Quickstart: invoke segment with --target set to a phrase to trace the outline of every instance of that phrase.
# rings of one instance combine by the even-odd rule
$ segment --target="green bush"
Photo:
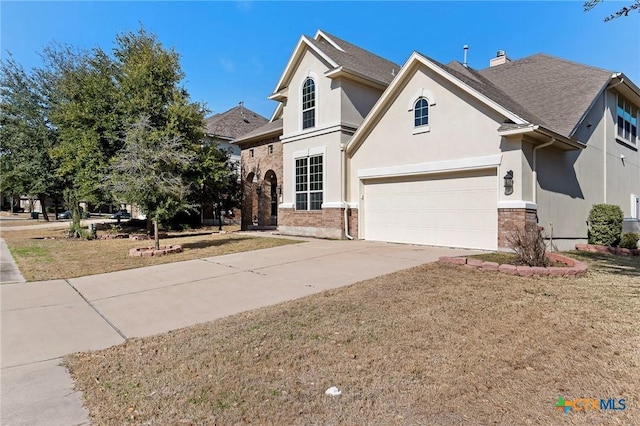
[[[594,204],[590,212],[588,220],[589,224],[588,235],[589,244],[593,244],[607,246],[615,246],[619,243],[622,230],[623,217],[623,213],[620,207],[616,205],[604,204]]]
[[[633,249],[637,248],[637,244],[640,239],[640,234],[631,232],[623,234],[620,243],[620,247],[622,248]]]

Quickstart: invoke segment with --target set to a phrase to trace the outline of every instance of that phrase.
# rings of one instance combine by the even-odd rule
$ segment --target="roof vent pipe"
[[[467,60],[469,47],[468,45],[464,45],[463,48],[464,51],[463,64],[464,67],[468,67],[468,63]]]

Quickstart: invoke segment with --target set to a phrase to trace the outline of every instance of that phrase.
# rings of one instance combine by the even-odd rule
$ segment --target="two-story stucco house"
[[[270,123],[238,139],[245,164],[245,147],[251,146],[254,164],[263,160],[262,146],[271,145],[270,150],[282,156],[281,175],[273,176],[273,190],[252,190],[264,185],[263,169],[243,165],[249,192],[277,204],[277,226],[281,233],[336,238],[352,238],[407,243],[489,249],[507,248],[506,236],[516,227],[543,227],[556,248],[565,249],[587,239],[587,217],[593,203],[619,204],[629,222],[640,216],[640,157],[637,131],[640,100],[640,89],[622,73],[607,71],[541,54],[512,61],[501,51],[485,70],[474,70],[456,61],[445,65],[415,51],[402,67],[320,30],[314,38],[302,36],[270,98],[279,102]]]

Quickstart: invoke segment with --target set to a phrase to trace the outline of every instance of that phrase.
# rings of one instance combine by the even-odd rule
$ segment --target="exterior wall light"
[[[513,171],[509,170],[504,177],[504,181],[505,195],[511,195],[513,192]]]

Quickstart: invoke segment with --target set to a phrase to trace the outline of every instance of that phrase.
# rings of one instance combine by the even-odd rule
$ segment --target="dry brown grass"
[[[183,253],[151,258],[129,257],[128,252],[130,248],[154,245],[152,241],[132,241],[128,239],[96,240],[65,239],[66,229],[31,229],[29,230],[3,231],[2,236],[5,240],[21,272],[27,281],[35,281],[70,278],[161,264],[266,248],[295,243],[295,240],[263,237],[254,237],[233,233],[222,234],[214,233],[210,230],[190,231],[179,233],[170,233],[169,238],[161,240],[161,244],[179,244],[183,246]]]
[[[525,278],[435,264],[422,266],[310,297],[149,338],[130,340],[125,344],[97,352],[72,355],[66,359],[95,424],[301,424],[390,425],[495,424],[637,424],[640,383],[640,265],[638,259],[588,256],[592,269],[585,278]],[[628,409],[623,412],[559,412],[553,407],[559,395],[568,398],[625,398]],[[344,393],[338,397],[325,396],[323,391],[335,385]]]

